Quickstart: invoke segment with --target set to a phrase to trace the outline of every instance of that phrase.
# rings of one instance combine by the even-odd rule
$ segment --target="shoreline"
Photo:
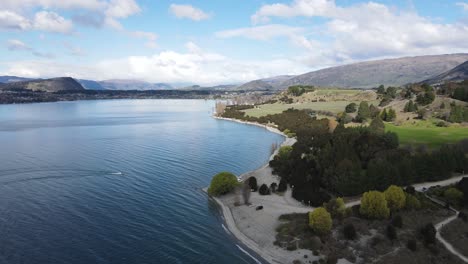
[[[227,229],[232,236],[243,245],[255,253],[263,259],[260,263],[280,264],[285,262],[279,259],[275,256],[274,251],[268,250],[260,245],[241,230],[236,222],[236,218],[233,213],[231,207],[221,198],[208,196],[209,198],[215,201],[222,216],[223,221]],[[270,155],[269,161],[272,160],[282,146],[287,145],[291,145],[295,143],[296,139],[287,137],[285,134],[278,129],[270,126],[257,123],[228,118],[221,117],[213,115],[212,117],[216,119],[234,122],[261,127],[273,133],[281,135],[284,139],[282,143],[278,145],[274,152]],[[269,168],[269,162],[266,162],[265,164],[254,170],[246,172],[238,176],[241,181],[245,181],[244,177],[257,174],[266,169]],[[312,208],[309,207],[302,207],[301,209],[308,211]],[[203,192],[207,193],[207,188],[203,188]],[[273,243],[269,246],[274,247]],[[301,205],[294,205],[299,207]],[[287,196],[286,192],[284,196]]]

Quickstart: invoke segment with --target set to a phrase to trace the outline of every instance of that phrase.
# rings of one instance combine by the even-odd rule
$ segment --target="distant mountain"
[[[107,80],[98,82],[104,89],[109,90],[163,90],[174,89],[171,85],[163,83],[151,83],[143,81],[136,80],[114,79],[112,80]]]
[[[422,82],[426,83],[431,84],[443,83],[447,81],[459,81],[468,80],[468,61],[465,62],[448,71],[433,77]]]
[[[254,90],[273,90],[275,89],[273,86],[266,82],[262,80],[254,80],[237,87],[234,89],[237,90],[249,91]]]
[[[227,84],[225,85],[206,86],[194,85],[192,85],[179,88],[177,89],[182,90],[208,90],[212,91],[217,90],[223,90],[228,91],[233,90],[239,85],[235,85]]]
[[[268,78],[260,79],[262,81],[267,83],[275,88],[281,88],[281,84],[290,79],[296,76],[292,75],[279,75],[281,76],[276,76]]]
[[[92,90],[105,90],[99,82],[91,80],[77,79],[76,79],[85,89]]]
[[[370,88],[379,86],[381,84],[388,86],[398,86],[410,83],[416,83],[430,78],[434,76],[450,70],[468,60],[468,54],[449,54],[447,55],[437,55],[409,57],[371,61],[364,62],[328,68],[308,73],[294,77],[282,83],[280,87],[284,89],[292,85],[311,85],[325,87],[364,88]]]
[[[14,82],[4,84],[0,84],[0,90],[12,90],[23,89],[27,90],[48,92],[67,91],[78,91],[85,90],[81,84],[74,79],[70,77],[59,77],[61,78],[56,78],[35,80]]]
[[[3,83],[9,83],[21,81],[25,81],[34,80],[33,78],[29,78],[13,76],[0,76],[0,82]]]

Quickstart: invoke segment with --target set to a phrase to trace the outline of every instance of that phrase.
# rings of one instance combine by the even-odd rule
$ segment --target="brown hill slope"
[[[0,90],[14,90],[23,89],[27,90],[48,92],[69,91],[79,91],[86,90],[77,81],[70,77],[61,77],[57,78],[38,80],[24,81],[2,84],[0,84]]]

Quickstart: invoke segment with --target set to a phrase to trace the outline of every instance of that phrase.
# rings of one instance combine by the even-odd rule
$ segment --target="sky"
[[[95,80],[118,79],[136,79],[150,82],[187,83],[206,85],[237,83],[279,75],[299,74],[327,67],[368,60],[409,56],[468,52],[468,1],[458,0],[391,0],[371,1],[341,0],[196,0],[177,1],[155,0],[0,0],[0,75],[9,75],[45,78],[63,76]]]

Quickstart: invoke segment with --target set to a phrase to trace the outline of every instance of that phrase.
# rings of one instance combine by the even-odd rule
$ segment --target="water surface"
[[[281,142],[282,138],[261,128],[210,118],[214,102],[199,100],[116,100],[112,101],[84,101],[0,106],[0,263],[123,263],[256,263],[236,247],[236,242],[223,230],[217,208],[200,189],[208,185],[213,174],[225,170],[238,174],[255,169],[267,161],[272,142]]]

